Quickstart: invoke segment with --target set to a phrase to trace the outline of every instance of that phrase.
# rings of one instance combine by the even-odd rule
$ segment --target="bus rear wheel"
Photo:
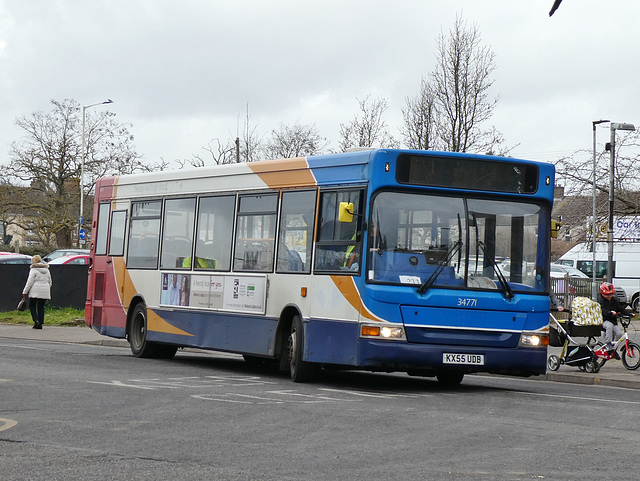
[[[147,310],[143,303],[138,303],[135,307],[133,312],[129,329],[129,334],[128,338],[132,354],[136,357],[145,358],[156,358],[169,359],[173,357],[177,350],[177,346],[165,344],[160,344],[149,342],[147,338]]]
[[[299,315],[295,315],[292,320],[290,333],[288,342],[289,369],[292,382],[308,382],[312,380],[316,373],[318,367],[303,360],[304,342],[304,335],[303,326]]]

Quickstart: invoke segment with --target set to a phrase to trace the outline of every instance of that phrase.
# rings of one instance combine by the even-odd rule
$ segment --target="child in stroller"
[[[552,371],[557,371],[562,363],[573,366],[590,373],[597,373],[600,367],[597,361],[597,357],[591,344],[600,334],[602,330],[602,313],[600,304],[585,297],[576,297],[573,301],[571,307],[571,318],[565,321],[558,320],[551,314],[551,322],[549,330],[549,346],[562,347],[560,355],[551,355],[548,359],[548,368]],[[586,342],[578,342],[578,338],[587,338]]]

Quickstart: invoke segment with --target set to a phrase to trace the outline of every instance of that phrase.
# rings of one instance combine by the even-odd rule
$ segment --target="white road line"
[[[320,388],[320,390],[348,394],[356,396],[368,397],[377,398],[415,398],[429,396],[433,396],[431,395],[404,394],[400,393],[396,394],[392,393],[380,393],[361,391],[356,391],[346,390],[327,388]]]
[[[122,387],[128,387],[147,390],[153,390],[157,389],[155,387],[135,385],[133,384],[126,384],[121,381],[113,380],[108,382],[90,381],[86,381],[89,383],[107,385]]]
[[[0,431],[3,431],[11,428],[17,425],[18,423],[17,421],[5,418],[0,418]]]
[[[523,392],[515,392],[514,390],[513,394],[520,394],[533,396],[546,397],[584,401],[596,401],[606,403],[614,403],[625,404],[640,405],[640,401],[631,401],[619,400],[608,398],[604,399],[600,398],[594,398],[575,396],[564,395],[550,394],[541,393]]]

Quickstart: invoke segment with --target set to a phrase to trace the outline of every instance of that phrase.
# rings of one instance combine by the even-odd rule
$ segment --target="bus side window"
[[[95,255],[105,255],[107,252],[107,240],[109,221],[110,203],[101,203],[99,206],[97,231],[95,243]]]
[[[290,191],[283,193],[281,211],[276,272],[310,272],[310,265],[313,227],[314,223],[316,198],[316,191]]]
[[[113,211],[111,217],[111,228],[109,246],[109,256],[123,256],[124,252],[124,244],[126,224],[127,215],[127,211]]]
[[[162,241],[162,253],[160,265],[161,268],[186,268],[190,267],[190,261],[188,264],[184,261],[191,258],[192,251],[195,213],[195,198],[188,198],[184,199],[170,199],[166,201],[164,212],[164,229]]]
[[[204,197],[200,199],[198,211],[197,235],[195,255],[196,259],[194,269],[209,269],[221,271],[229,271],[232,244],[233,226],[235,211],[235,196],[226,196]]]
[[[127,267],[132,268],[157,268],[160,230],[160,216],[162,205],[162,201],[143,201],[132,203],[132,208],[128,247]]]
[[[321,193],[320,219],[316,247],[315,271],[348,271],[355,274],[359,273],[361,262],[360,263],[361,249],[362,208],[363,190],[348,190],[326,191]],[[353,217],[351,222],[339,222],[340,203],[353,204]]]
[[[273,271],[276,218],[278,194],[259,194],[257,195],[246,195],[240,196],[237,220],[233,267],[234,271],[268,272]]]

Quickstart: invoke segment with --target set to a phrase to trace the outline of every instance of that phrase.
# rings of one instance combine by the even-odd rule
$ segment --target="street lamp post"
[[[610,121],[608,120],[602,120],[592,121],[593,129],[593,163],[592,204],[593,209],[592,216],[592,295],[592,299],[597,300],[596,272],[596,249],[597,245],[596,241],[597,237],[596,218],[596,125]]]
[[[82,135],[81,144],[82,152],[81,158],[80,181],[79,183],[80,187],[80,205],[78,223],[78,248],[84,243],[84,239],[81,239],[81,232],[84,219],[84,168],[86,155],[85,132],[86,109],[100,105],[113,103],[112,99],[107,99],[106,101],[93,104],[82,107]]]
[[[610,141],[610,164],[609,207],[609,213],[607,238],[608,248],[607,281],[611,283],[613,276],[613,238],[614,216],[614,202],[615,150],[615,134],[616,130],[634,131],[636,127],[632,124],[611,122],[610,125],[611,136]]]

